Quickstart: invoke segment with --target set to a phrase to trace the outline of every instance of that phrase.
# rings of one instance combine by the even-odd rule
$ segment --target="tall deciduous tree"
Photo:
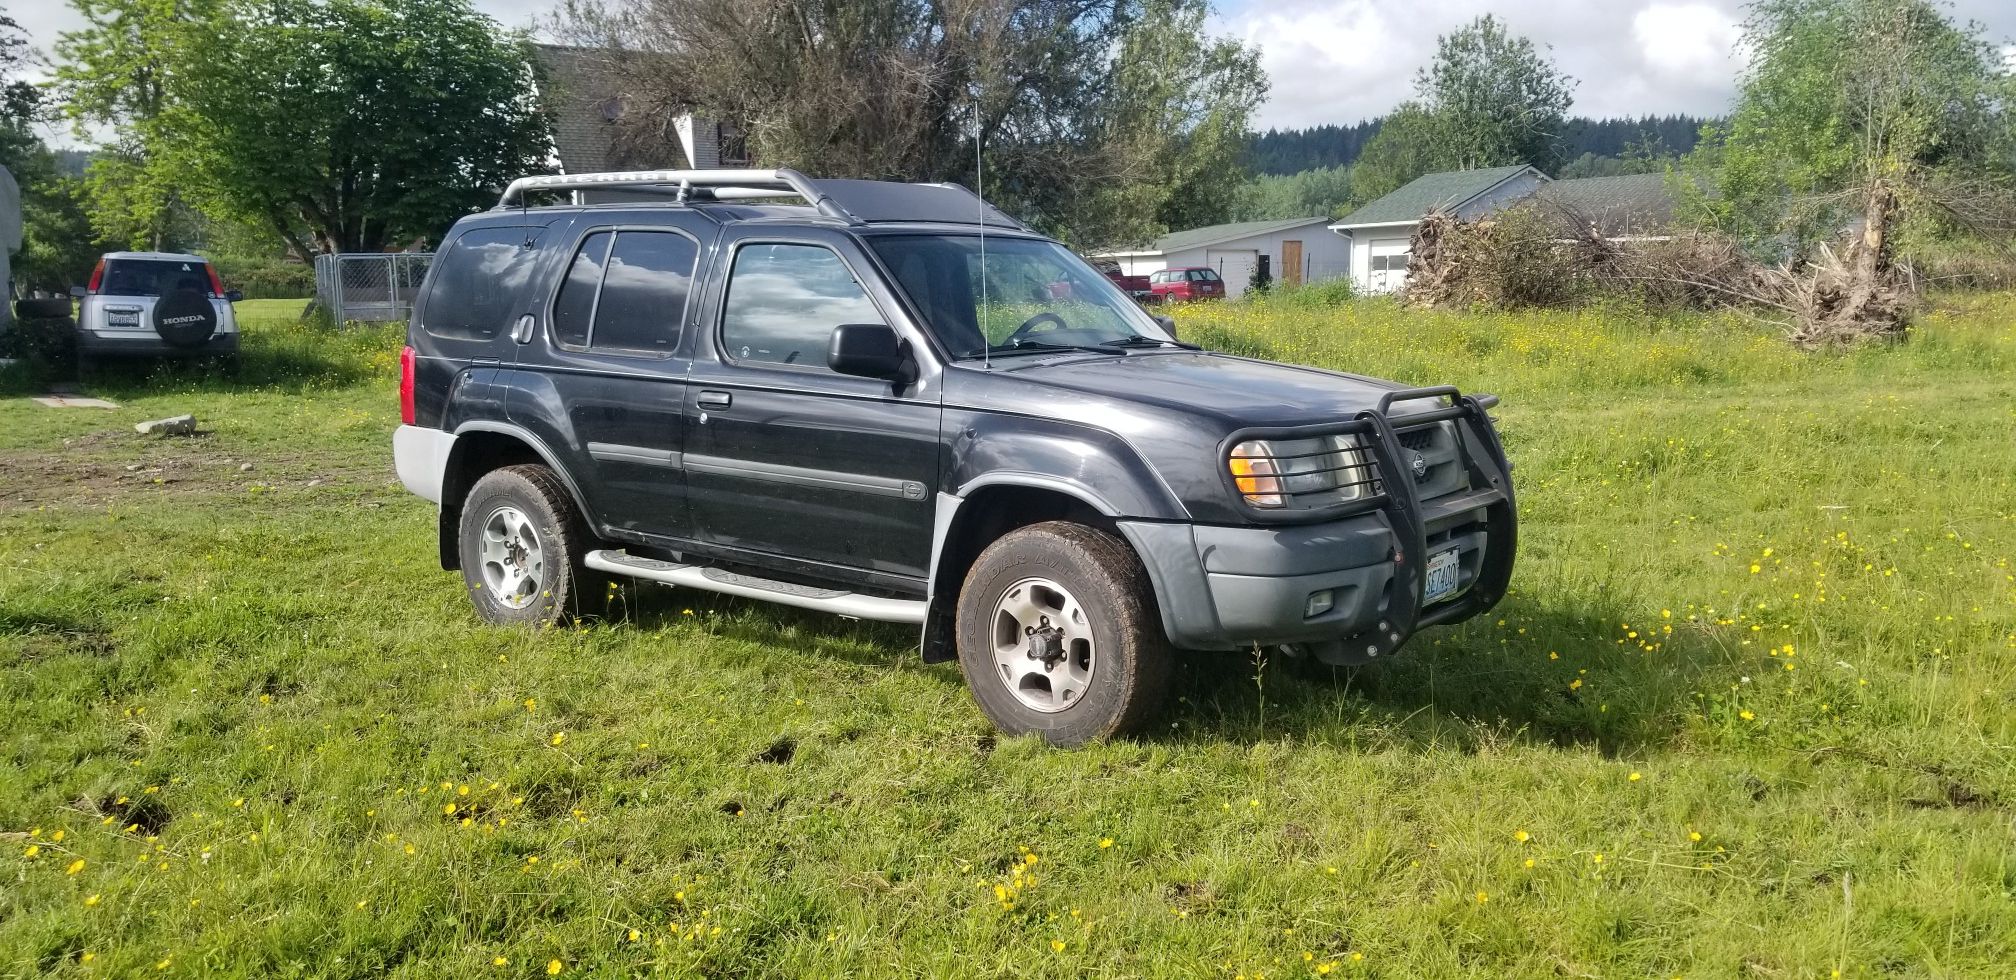
[[[69,0],[86,27],[60,35],[55,46],[57,102],[79,137],[109,131],[110,139],[92,166],[87,179],[94,223],[103,237],[141,247],[167,247],[178,218],[179,184],[160,158],[167,135],[177,128],[170,88],[178,71],[189,62],[185,49],[191,26],[213,15],[215,0]]]
[[[1254,51],[1207,35],[1207,0],[808,0],[570,0],[558,21],[563,34],[600,52],[600,66],[623,90],[623,126],[657,131],[682,112],[730,120],[742,126],[757,160],[826,176],[976,182],[980,149],[989,199],[1077,243],[1097,245],[1139,239],[1169,228],[1221,220],[1244,173],[1241,157],[1250,114],[1266,91]]]
[[[528,41],[474,11],[467,0],[74,0],[90,26],[61,38],[59,79],[74,119],[82,126],[110,125],[116,138],[92,170],[97,203],[137,237],[164,238],[178,200],[219,218],[257,222],[304,255],[319,251],[373,251],[403,240],[436,235],[457,216],[485,203],[510,178],[543,170],[550,137],[534,99],[535,75]]]
[[[496,189],[513,178],[542,170],[549,139],[545,116],[536,108],[530,43],[474,11],[466,0],[239,0],[201,28],[171,94],[195,125],[172,134],[171,154],[208,210],[266,221],[282,237],[306,227],[320,251],[373,251],[412,238],[437,236],[455,217],[491,202]]]
[[[1435,58],[1416,75],[1416,91],[1439,121],[1443,150],[1462,169],[1525,163],[1550,171],[1556,166],[1574,83],[1530,39],[1508,33],[1503,22],[1487,14],[1439,39]]]
[[[1575,81],[1558,69],[1542,49],[1526,38],[1511,34],[1497,18],[1487,14],[1438,39],[1436,56],[1415,75],[1416,98],[1394,110],[1362,153],[1355,182],[1361,200],[1370,200],[1431,171],[1480,168],[1525,163],[1550,172],[1558,165],[1563,131]]]
[[[1820,343],[1869,334],[1902,336],[1903,323],[1891,259],[1900,230],[1950,231],[1992,198],[2005,197],[2006,183],[1998,182],[1998,141],[2006,137],[2012,92],[1998,52],[1973,27],[1956,24],[1941,6],[1926,0],[1756,0],[1743,35],[1753,59],[1741,82],[1738,105],[1726,128],[1694,155],[1692,163],[1713,174],[1718,193],[1691,202],[1696,211],[1760,248],[1803,259],[1812,245],[1855,225],[1845,251],[1813,266],[1838,284],[1818,293],[1826,308],[1807,318],[1799,339]]]
[[[1985,171],[1995,165],[1995,142],[2008,125],[2010,91],[1995,48],[1926,0],[1762,0],[1752,5],[1743,38],[1752,55],[1732,117],[1693,158],[1715,173],[1719,194],[1697,203],[1720,225],[1753,241],[1797,246],[1827,235],[1865,204],[1863,192],[1879,180],[1910,196],[1937,176]]]
[[[1401,104],[1384,119],[1378,132],[1367,145],[1353,169],[1352,188],[1355,201],[1362,204],[1392,192],[1422,174],[1457,168],[1442,131],[1442,118],[1420,101],[1410,101]]]

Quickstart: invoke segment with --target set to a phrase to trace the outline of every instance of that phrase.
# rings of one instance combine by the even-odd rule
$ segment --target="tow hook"
[[[1040,627],[1025,627],[1025,634],[1029,639],[1028,658],[1042,661],[1046,672],[1051,671],[1064,657],[1063,631],[1051,625],[1048,616],[1040,617]]]

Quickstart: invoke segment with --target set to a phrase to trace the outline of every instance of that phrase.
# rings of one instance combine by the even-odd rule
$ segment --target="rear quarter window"
[[[522,307],[522,299],[540,254],[536,241],[544,229],[535,225],[472,228],[455,239],[433,265],[434,281],[420,315],[421,328],[431,337],[454,340],[485,341],[509,331],[511,316]]]

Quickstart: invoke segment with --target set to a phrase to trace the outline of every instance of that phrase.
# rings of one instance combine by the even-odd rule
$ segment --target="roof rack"
[[[496,208],[522,207],[525,194],[531,191],[574,191],[621,188],[671,196],[677,203],[802,198],[824,216],[856,226],[878,222],[977,223],[1029,232],[1033,229],[984,201],[968,189],[955,183],[916,183],[847,179],[811,179],[795,170],[713,169],[709,170],[653,170],[524,177],[513,181],[504,191]]]
[[[526,191],[572,191],[625,187],[675,190],[677,201],[686,202],[697,191],[714,200],[760,199],[802,197],[823,215],[852,224],[862,223],[802,174],[794,170],[716,169],[708,170],[654,170],[552,175],[524,177],[512,181],[501,195],[497,209],[519,206]]]

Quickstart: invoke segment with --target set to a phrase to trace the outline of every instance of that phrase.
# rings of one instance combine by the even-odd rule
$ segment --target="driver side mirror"
[[[907,383],[914,377],[914,367],[901,339],[893,328],[886,324],[843,324],[834,329],[829,343],[828,366],[837,373],[885,380],[900,384]]]
[[[1172,317],[1165,315],[1153,315],[1152,319],[1165,330],[1171,340],[1179,339],[1176,322]]]

